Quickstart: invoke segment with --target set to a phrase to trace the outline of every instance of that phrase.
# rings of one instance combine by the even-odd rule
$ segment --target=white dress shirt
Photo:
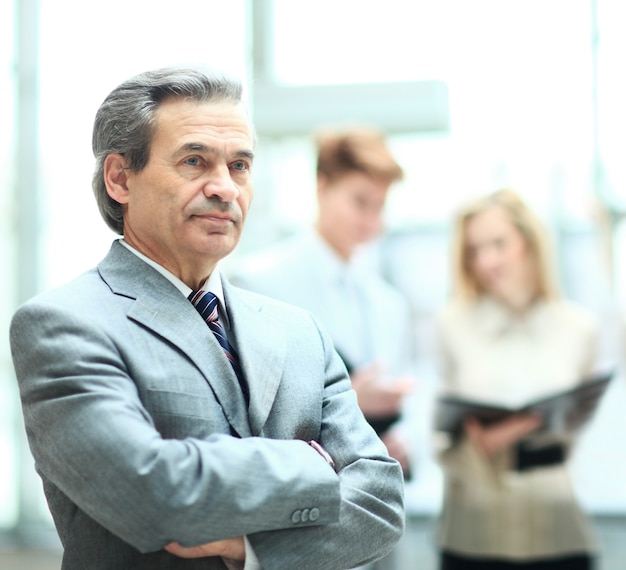
[[[390,376],[410,372],[412,365],[413,342],[410,307],[404,296],[368,267],[360,264],[358,259],[347,263],[313,230],[285,241],[259,254],[255,254],[243,260],[228,277],[234,284],[304,308],[316,316],[331,336],[336,347],[348,364],[354,368],[378,362]]]

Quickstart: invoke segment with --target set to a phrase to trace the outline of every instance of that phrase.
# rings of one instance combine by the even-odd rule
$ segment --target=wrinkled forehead
[[[254,144],[254,137],[250,120],[246,107],[240,101],[223,100],[197,101],[187,98],[171,98],[166,101],[155,111],[152,138],[152,144],[158,146],[166,144],[177,146],[193,144],[208,145],[227,142],[231,145],[241,147],[242,151],[252,151]]]

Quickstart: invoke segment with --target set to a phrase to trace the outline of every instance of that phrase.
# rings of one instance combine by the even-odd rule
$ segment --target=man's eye
[[[232,169],[240,171],[244,171],[248,169],[248,165],[245,161],[241,160],[240,161],[236,161],[232,163]]]
[[[190,166],[198,166],[200,165],[200,161],[199,157],[197,157],[193,156],[188,158],[184,161],[185,163],[186,164]]]

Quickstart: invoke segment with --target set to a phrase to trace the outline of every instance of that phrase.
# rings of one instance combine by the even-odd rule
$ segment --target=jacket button
[[[301,518],[302,522],[304,522],[308,521],[310,516],[309,511],[310,510],[306,508],[302,510],[302,514]]]
[[[301,522],[302,518],[302,511],[300,510],[295,510],[292,515],[291,520],[293,523],[297,523]]]
[[[319,517],[319,509],[315,508],[312,508],[309,513],[309,520],[312,521],[316,521]]]

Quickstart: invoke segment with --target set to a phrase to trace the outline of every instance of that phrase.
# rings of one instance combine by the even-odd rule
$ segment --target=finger
[[[489,430],[490,440],[495,450],[509,447],[530,433],[538,428],[541,423],[541,419],[534,417],[527,417],[515,416],[504,422],[495,426]]]
[[[351,374],[351,380],[353,384],[362,384],[373,383],[377,380],[377,375],[371,371],[363,369],[359,369]]]
[[[484,431],[481,425],[476,418],[470,417],[465,419],[464,424],[465,429],[468,436],[472,441],[477,442],[482,442],[483,436]]]
[[[172,542],[167,545],[163,548],[169,553],[180,557],[184,557],[185,551],[188,550],[177,542]]]
[[[388,391],[386,392],[396,394],[403,396],[413,392],[416,386],[416,381],[410,377],[402,376],[379,381],[380,390]]]
[[[468,417],[464,420],[464,424],[467,431],[475,433],[482,432],[482,427],[478,420],[474,417]]]
[[[394,385],[397,392],[403,395],[409,394],[415,390],[416,386],[416,382],[413,380],[405,378],[400,378]]]
[[[538,428],[542,424],[542,419],[538,416],[527,415],[523,416],[516,416],[514,421],[510,424],[511,428],[511,432],[520,436],[524,436]]]
[[[171,554],[181,558],[199,558],[209,556],[215,556],[217,553],[211,551],[210,544],[191,547],[185,547],[176,542],[171,542],[164,549]]]
[[[479,421],[473,417],[467,417],[464,422],[464,427],[469,441],[482,452],[486,454],[490,454],[490,449],[485,440],[485,432]]]

